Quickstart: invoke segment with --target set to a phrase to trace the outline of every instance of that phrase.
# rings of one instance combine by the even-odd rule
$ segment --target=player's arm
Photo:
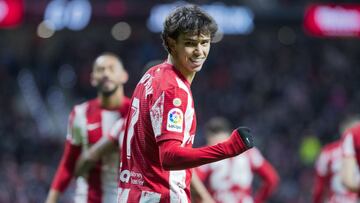
[[[75,176],[83,176],[87,174],[95,165],[101,158],[102,157],[114,152],[118,151],[120,147],[118,144],[120,138],[122,141],[124,130],[124,119],[119,119],[112,127],[109,134],[106,136],[102,136],[102,138],[87,150],[82,153],[79,159],[76,164],[75,172]]]
[[[211,146],[204,147],[198,148],[186,148],[181,146],[182,142],[179,140],[174,139],[161,141],[159,144],[159,151],[162,165],[165,170],[181,170],[195,167],[209,163],[215,162],[223,159],[232,157],[237,155],[253,147],[252,137],[248,128],[240,127],[233,131],[229,139],[224,142]]]
[[[261,184],[260,186],[255,193],[254,199],[255,203],[259,203],[266,202],[266,201],[271,195],[275,190],[277,188],[279,181],[279,176],[277,172],[273,166],[265,159],[259,150],[256,147],[247,152],[247,156],[249,157],[251,168],[261,179]]]
[[[100,158],[109,154],[112,152],[116,152],[118,149],[117,143],[112,140],[107,136],[103,136],[102,138],[87,150],[83,152],[76,163],[75,171],[74,175],[77,176],[83,176],[88,173],[88,171],[92,169],[95,166],[96,162],[100,160]]]
[[[61,192],[62,194],[69,184],[73,176],[76,161],[78,158],[81,152],[81,148],[82,147],[73,145],[67,140],[65,144],[65,147],[64,152],[56,173],[55,175],[47,198],[46,203],[53,203],[57,202]]]
[[[61,160],[58,167],[52,182],[48,196],[45,203],[53,203],[57,202],[59,197],[61,193],[63,193],[68,186],[73,176],[76,162],[82,150],[79,137],[80,137],[79,122],[79,118],[76,114],[75,107],[72,111],[69,116],[68,122],[67,133],[64,150],[62,156]]]
[[[210,194],[206,188],[203,183],[200,179],[195,171],[194,171],[192,175],[191,184],[191,192],[194,192],[196,196],[197,196],[200,198],[200,202],[205,203],[215,203],[215,201]]]
[[[184,89],[177,87],[163,91],[161,95],[150,104],[150,116],[154,134],[159,147],[160,162],[165,170],[181,170],[195,167],[227,158],[235,156],[245,151],[253,146],[252,138],[249,129],[241,127],[233,131],[229,139],[226,141],[213,146],[209,146],[195,149],[193,148],[182,147],[181,145],[185,136],[185,131],[188,131],[189,126],[192,122],[193,109],[191,108],[192,104],[188,103],[192,101],[189,94]]]
[[[341,173],[341,179],[344,186],[349,190],[353,192],[357,192],[360,191],[360,181],[357,163],[355,156],[355,148],[354,146],[353,135],[350,133],[346,134],[345,135],[342,144],[342,149],[343,155]]]
[[[330,183],[330,178],[327,176],[322,176],[317,173],[316,172],[315,176],[313,192],[313,203],[321,203],[324,196],[328,189],[329,181]]]
[[[330,159],[326,152],[325,147],[321,152],[318,158],[315,163],[315,172],[313,192],[313,198],[312,196],[313,203],[319,203],[323,202],[323,198],[328,190],[328,186],[330,181],[330,177],[328,167],[329,169],[329,163]]]
[[[343,161],[341,171],[341,177],[343,185],[349,190],[353,192],[357,192],[360,191],[360,184],[359,175],[357,169],[357,164],[356,160],[354,156],[346,156],[348,157],[344,157],[342,161]]]

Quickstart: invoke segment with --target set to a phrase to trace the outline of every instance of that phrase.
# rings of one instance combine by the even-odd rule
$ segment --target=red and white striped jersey
[[[201,166],[196,169],[197,174],[201,180],[202,180],[212,196],[217,203],[242,203],[265,202],[266,200],[276,187],[278,182],[278,176],[276,172],[266,159],[262,155],[258,149],[255,147],[240,155],[227,159]],[[255,174],[259,175],[265,183],[261,186],[264,188],[258,190],[264,190],[254,198],[255,195],[252,194],[252,183]]]
[[[124,98],[123,102],[120,108],[114,109],[106,109],[101,107],[99,99],[90,100],[74,107],[69,118],[65,150],[57,172],[53,181],[52,188],[63,192],[67,187],[73,176],[75,165],[78,158],[82,151],[87,150],[91,145],[95,143],[103,136],[108,134],[111,128],[116,121],[124,119],[128,112],[130,102],[129,98]],[[87,181],[81,177],[76,179],[75,203],[100,203],[115,202],[117,195],[118,170],[119,166],[119,153],[114,153],[102,158],[93,169],[89,172]]]
[[[326,201],[322,201],[323,196],[329,203],[357,203],[357,194],[349,191],[342,185],[341,178],[342,149],[342,145],[341,141],[336,141],[329,144],[325,145],[321,151],[316,163],[315,167],[316,171],[316,178],[314,190],[314,196],[313,198],[315,203],[320,203]],[[327,187],[328,192],[326,196],[324,195]]]
[[[163,63],[153,67],[145,73],[135,89],[131,102],[131,109],[127,119],[122,151],[122,163],[119,181],[119,194],[118,203],[133,202],[150,202],[183,203],[190,202],[190,191],[191,169],[184,170],[168,171],[163,169],[160,159],[158,143],[165,140],[178,140],[182,142],[182,147],[192,147],[196,126],[196,120],[192,95],[188,81],[171,65],[167,63]]]

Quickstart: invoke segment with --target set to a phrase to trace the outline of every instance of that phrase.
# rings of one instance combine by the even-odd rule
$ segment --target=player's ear
[[[90,75],[90,82],[91,86],[95,87],[99,84],[98,83],[94,76],[94,72],[92,71]]]
[[[127,71],[123,69],[121,74],[120,79],[121,83],[124,84],[128,81],[129,77]]]

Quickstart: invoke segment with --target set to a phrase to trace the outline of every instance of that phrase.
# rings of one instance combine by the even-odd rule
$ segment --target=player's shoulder
[[[355,136],[360,136],[360,123],[358,124],[357,124],[353,126],[345,131],[344,136],[349,135],[347,134],[351,134]]]
[[[331,151],[335,149],[340,146],[340,142],[338,141],[334,141],[336,142],[332,142],[324,145],[322,151]]]
[[[166,91],[175,89],[180,88],[182,87],[184,82],[183,81],[179,76],[179,74],[172,65],[166,62],[163,63],[154,66],[148,70],[149,71],[145,74],[149,74],[151,76],[153,81],[152,82],[154,86],[158,89],[162,91]]]
[[[96,99],[89,99],[91,100],[87,100],[73,106],[72,110],[72,114],[77,115],[79,115],[84,113],[90,108],[88,107],[95,106],[96,104]]]

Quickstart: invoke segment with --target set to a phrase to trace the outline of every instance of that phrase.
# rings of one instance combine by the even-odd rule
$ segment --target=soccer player
[[[343,161],[341,169],[341,180],[345,187],[351,191],[356,192],[360,195],[360,176],[359,172],[360,160],[360,118],[356,118],[351,120],[352,122],[343,134],[342,143]]]
[[[213,146],[194,149],[192,148],[196,127],[196,119],[193,99],[190,87],[196,73],[200,71],[209,53],[211,40],[217,30],[217,26],[212,18],[198,7],[193,5],[186,5],[177,8],[166,17],[162,34],[163,43],[168,52],[168,59],[164,62],[149,69],[143,76],[137,85],[131,100],[131,108],[126,123],[121,157],[121,171],[119,179],[119,193],[118,202],[124,203],[129,202],[190,202],[190,192],[191,168],[235,156],[245,151],[253,146],[252,139],[248,128],[240,127],[233,131],[231,137],[226,141]]]
[[[128,112],[130,101],[124,94],[123,85],[128,81],[128,76],[121,61],[115,54],[109,53],[105,53],[96,58],[93,67],[91,75],[91,85],[97,88],[98,94],[96,98],[75,106],[70,114],[68,124],[68,131],[66,139],[64,152],[51,186],[46,203],[53,203],[58,201],[60,195],[67,187],[74,175],[74,168],[80,154],[99,140],[102,136],[106,135],[113,124],[120,119],[124,119]],[[112,155],[105,157],[97,163],[96,167],[88,173],[87,179],[80,177],[76,179],[76,188],[74,201],[77,203],[104,203],[116,201],[117,187],[118,162],[119,157],[118,153],[113,153]]]
[[[274,168],[262,155],[258,149],[255,147],[238,156],[205,165],[198,167],[196,171],[198,175],[204,182],[210,192],[217,203],[253,203],[251,202],[259,203],[266,202],[266,201],[277,187],[279,180],[279,176]],[[216,117],[209,120],[205,126],[205,136],[209,145],[213,145],[224,141],[229,137],[231,130],[229,121],[221,117]],[[254,175],[258,175],[261,179],[262,184],[259,187],[256,192],[252,192],[252,186]]]
[[[324,146],[321,151],[319,156],[316,162],[315,169],[316,172],[313,193],[313,202],[316,203],[328,202],[331,203],[357,203],[357,194],[349,191],[348,189],[343,186],[341,179],[342,152],[342,145],[341,140],[337,140]]]

